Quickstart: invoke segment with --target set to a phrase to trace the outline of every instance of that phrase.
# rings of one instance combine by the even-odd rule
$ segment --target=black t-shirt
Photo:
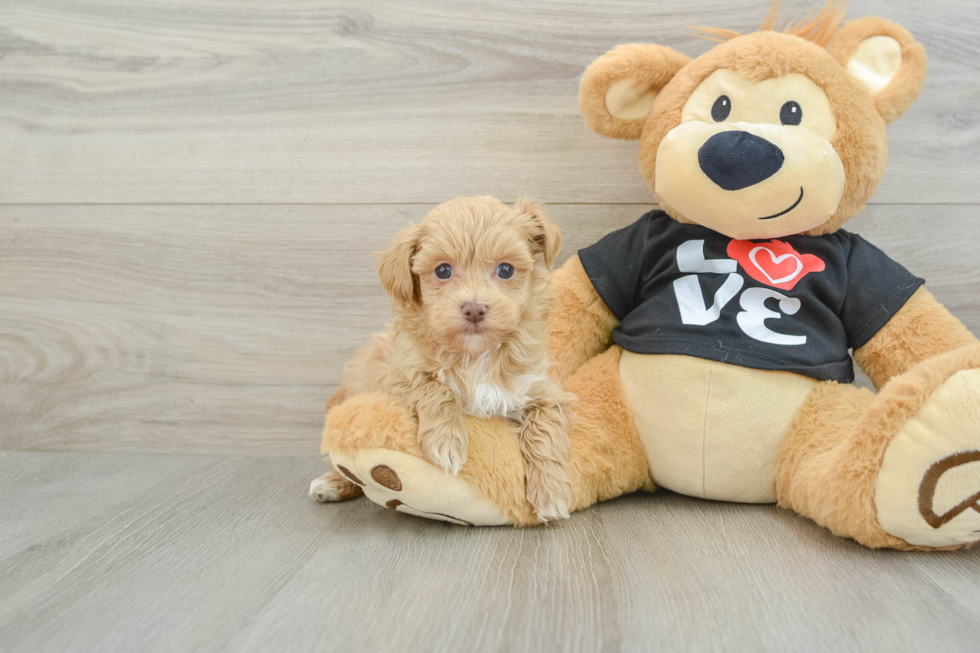
[[[580,259],[599,296],[620,321],[613,340],[624,349],[635,353],[689,355],[752,368],[793,372],[820,380],[853,381],[854,375],[848,348],[859,349],[896,313],[923,282],[858,235],[841,230],[825,236],[792,236],[771,240],[736,241],[704,227],[678,223],[660,210],[648,213],[631,226],[609,234],[595,244],[579,251]]]

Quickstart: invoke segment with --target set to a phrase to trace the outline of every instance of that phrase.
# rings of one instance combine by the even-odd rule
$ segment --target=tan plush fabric
[[[895,437],[948,379],[961,370],[970,370],[980,368],[980,346],[972,345],[937,356],[918,365],[909,372],[893,379],[876,395],[866,390],[830,382],[820,384],[811,394],[795,419],[791,432],[782,445],[777,480],[778,504],[796,511],[827,527],[837,535],[850,537],[867,546],[906,549],[920,548],[884,531],[878,522],[875,496],[879,471],[887,448]],[[975,430],[971,435],[975,443],[977,439]]]
[[[478,420],[467,416],[465,420],[470,439],[468,457],[457,479],[445,474],[426,460],[417,438],[417,420],[390,396],[381,392],[353,396],[329,412],[320,449],[325,453],[329,452],[335,465],[353,457],[361,450],[386,450],[410,455],[439,473],[435,475],[417,473],[418,469],[429,471],[427,467],[415,468],[417,472],[397,470],[404,486],[425,485],[437,494],[441,486],[438,479],[446,478],[448,487],[460,479],[470,484],[482,496],[492,501],[511,523],[523,525],[538,522],[524,495],[524,465],[512,423],[500,418]]]
[[[925,287],[921,287],[895,316],[864,346],[854,352],[854,358],[879,389],[890,379],[907,371],[918,362],[961,347],[976,343],[977,339],[960,321],[943,307]]]
[[[652,356],[623,352],[620,369],[625,394],[646,452],[652,476],[658,485],[683,494],[718,500],[752,503],[771,503],[776,501],[776,473],[779,448],[798,409],[817,382],[796,374],[751,369],[688,356],[670,355]]]
[[[573,509],[578,510],[594,503],[641,489],[652,491],[655,487],[650,474],[646,456],[624,396],[622,384],[619,376],[621,348],[614,346],[585,365],[563,385],[564,389],[577,395],[579,400],[574,407],[575,419],[570,435],[572,441]]]
[[[980,488],[976,483],[980,470],[980,455],[976,435],[980,428],[980,369],[961,370],[949,377],[899,430],[886,449],[876,480],[875,495],[876,516],[881,529],[913,545],[933,548],[969,544],[976,540],[980,522]]]
[[[417,420],[389,395],[382,393],[369,393],[350,397],[340,405],[335,406],[328,412],[321,442],[321,452],[350,452],[360,448],[380,448],[391,449],[422,457],[423,453],[417,442]]]
[[[551,290],[554,303],[548,322],[548,356],[553,361],[550,370],[551,376],[560,382],[567,378],[583,364],[612,345],[612,332],[619,322],[596,293],[578,257],[574,256],[553,276]]]
[[[649,44],[632,44],[618,46],[596,61],[587,69],[581,82],[579,100],[581,112],[593,130],[605,136],[622,139],[637,139],[641,133],[645,116],[626,120],[613,116],[606,105],[607,93],[612,86],[623,80],[634,80],[634,88],[644,88],[655,95],[670,81],[674,74],[690,61],[689,57],[664,46]]]

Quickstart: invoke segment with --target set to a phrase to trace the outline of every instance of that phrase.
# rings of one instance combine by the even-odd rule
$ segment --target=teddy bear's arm
[[[552,364],[550,370],[552,376],[559,384],[583,364],[612,345],[612,332],[619,322],[596,292],[578,257],[574,255],[554,276],[552,282],[552,295],[554,302],[548,322],[547,348]]]
[[[870,378],[876,388],[880,388],[891,378],[905,372],[918,363],[943,353],[977,342],[977,338],[954,316],[924,287],[920,287],[897,313],[888,321],[884,327],[863,346],[854,352],[855,360]]]

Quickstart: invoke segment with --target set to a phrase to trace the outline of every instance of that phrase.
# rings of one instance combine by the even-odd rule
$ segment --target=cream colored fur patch
[[[642,355],[624,351],[620,363],[621,379],[637,429],[645,447],[654,483],[683,494],[711,499],[752,503],[771,503],[776,501],[775,483],[779,449],[798,409],[817,381],[791,373],[757,370],[687,356],[669,355]]]
[[[874,36],[862,41],[848,62],[846,68],[849,73],[855,77],[874,95],[878,93],[889,84],[902,65],[902,52],[900,43],[895,39],[889,36]]]
[[[644,118],[648,114],[657,94],[647,84],[631,79],[621,79],[611,84],[605,95],[606,108],[610,115],[623,120],[636,120]]]
[[[875,500],[879,524],[883,530],[914,545],[934,547],[950,546],[980,540],[980,512],[974,508],[980,488],[980,369],[955,373],[900,430],[886,449],[876,484]]]

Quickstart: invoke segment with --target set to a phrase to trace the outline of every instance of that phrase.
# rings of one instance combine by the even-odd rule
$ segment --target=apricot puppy
[[[468,440],[462,414],[479,417],[502,416],[520,424],[518,433],[525,464],[527,497],[541,522],[567,516],[572,493],[568,469],[571,395],[560,390],[549,376],[545,348],[545,322],[549,305],[547,290],[551,263],[561,247],[560,232],[536,203],[523,198],[512,208],[491,197],[457,198],[435,208],[417,225],[402,230],[381,257],[378,271],[397,318],[388,330],[375,336],[373,344],[356,352],[349,365],[337,398],[379,390],[396,396],[419,416],[418,442],[430,460],[452,474],[458,473],[466,458]],[[311,485],[311,494],[321,502],[358,497],[360,489],[333,469]]]

